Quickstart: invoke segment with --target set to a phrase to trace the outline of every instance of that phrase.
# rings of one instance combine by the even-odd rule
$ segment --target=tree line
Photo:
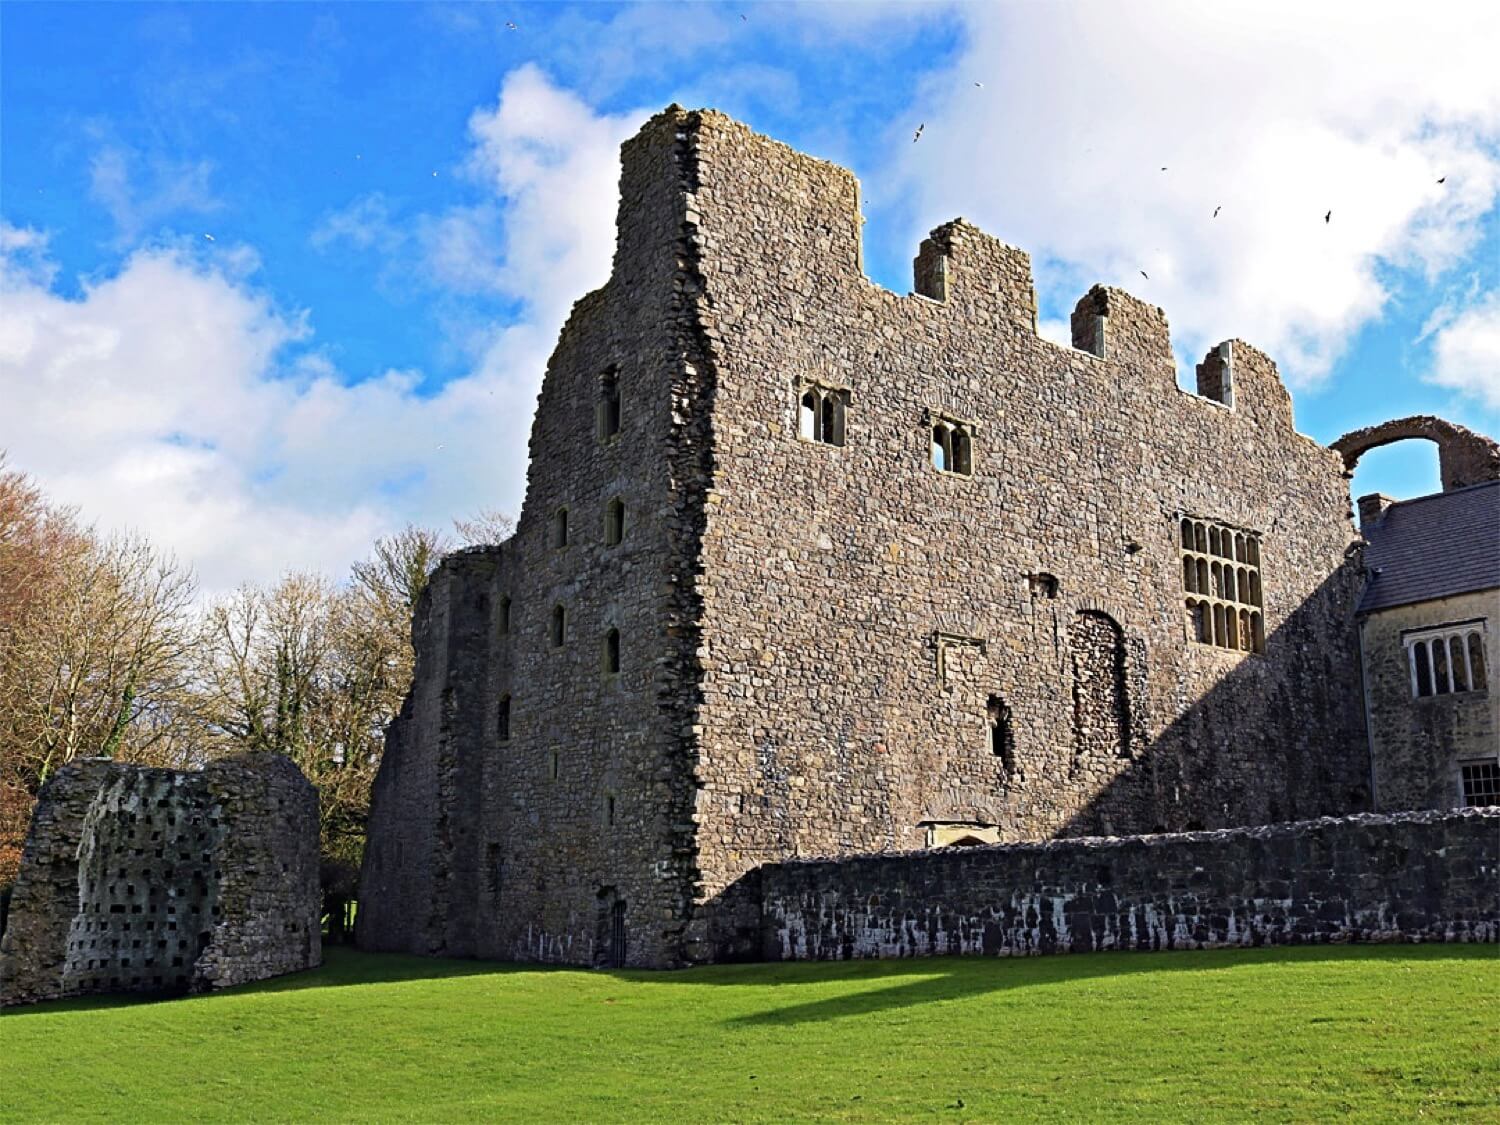
[[[244,584],[229,595],[202,602],[191,570],[138,533],[104,534],[82,522],[76,510],[53,503],[27,474],[9,467],[0,453],[0,889],[13,882],[37,792],[52,774],[75,759],[101,756],[162,767],[193,768],[215,758],[245,751],[271,751],[289,756],[319,789],[325,884],[342,883],[349,894],[362,852],[371,785],[379,764],[385,731],[410,686],[413,662],[410,634],[412,612],[432,570],[449,549],[504,539],[512,520],[494,511],[455,524],[454,533],[414,525],[382,539],[339,581],[317,573],[289,572],[272,584]]]

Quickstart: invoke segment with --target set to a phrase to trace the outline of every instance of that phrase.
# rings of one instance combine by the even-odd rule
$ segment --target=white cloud
[[[914,195],[919,230],[961,213],[1033,255],[1044,292],[1066,309],[1093,280],[1119,284],[1166,309],[1181,353],[1193,357],[1219,338],[1242,336],[1271,352],[1294,382],[1311,383],[1325,375],[1354,332],[1392,299],[1380,267],[1413,268],[1433,277],[1469,253],[1500,188],[1500,74],[1489,55],[1500,36],[1500,7],[1482,3],[1428,6],[1416,17],[1408,5],[1156,3],[1121,5],[976,5],[959,8],[969,37],[954,65],[929,81],[910,118],[890,126],[899,183]],[[920,144],[908,140],[918,120],[927,122]]]
[[[52,495],[107,528],[137,527],[196,567],[210,593],[300,567],[341,573],[377,536],[412,520],[434,524],[492,506],[517,511],[523,494],[530,418],[547,358],[572,301],[607,278],[612,253],[620,142],[637,126],[638,117],[598,115],[527,67],[509,76],[494,108],[473,115],[470,161],[504,215],[498,219],[499,250],[460,229],[480,208],[416,217],[422,254],[431,264],[433,283],[491,287],[520,301],[520,318],[473,341],[473,372],[425,394],[419,372],[392,371],[351,386],[313,345],[310,314],[279,309],[257,285],[253,252],[219,242],[210,248],[186,238],[136,250],[114,274],[85,283],[80,297],[70,300],[54,290],[40,232],[0,229],[0,442],[13,465],[33,473]],[[387,251],[383,227],[395,222],[381,200],[323,224],[325,245],[342,238]]]
[[[95,154],[90,165],[91,196],[109,212],[115,224],[120,245],[130,245],[154,226],[182,213],[207,215],[223,208],[210,186],[214,166],[208,161],[174,161],[157,158],[143,160],[139,154],[120,144],[104,144]]]
[[[1455,315],[1436,331],[1433,346],[1433,365],[1427,380],[1439,385],[1452,388],[1478,399],[1491,409],[1500,410],[1500,293],[1491,293],[1484,299]]]

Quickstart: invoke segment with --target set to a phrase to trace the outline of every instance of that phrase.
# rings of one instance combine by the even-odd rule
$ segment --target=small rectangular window
[[[1500,759],[1460,763],[1460,792],[1462,804],[1469,807],[1483,807],[1500,805]]]
[[[605,546],[616,546],[622,542],[625,531],[625,507],[621,499],[615,498],[607,504],[605,514]]]
[[[568,544],[568,511],[566,507],[557,509],[554,515],[552,531],[552,545],[554,549],[565,548]]]

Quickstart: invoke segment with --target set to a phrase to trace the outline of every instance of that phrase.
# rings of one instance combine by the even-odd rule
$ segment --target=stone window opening
[[[600,441],[607,442],[618,436],[621,428],[621,403],[617,367],[611,366],[601,375],[597,411],[598,433]]]
[[[1484,641],[1484,622],[1473,622],[1452,626],[1445,626],[1406,635],[1403,639],[1407,650],[1413,699],[1471,692],[1485,694],[1488,688]]]
[[[511,737],[511,715],[512,697],[507,693],[500,698],[497,708],[497,739],[501,742],[508,742]]]
[[[1500,805],[1500,758],[1460,762],[1458,772],[1459,803],[1461,807],[1482,807]]]
[[[560,604],[554,606],[551,616],[550,629],[550,638],[552,647],[556,648],[564,646],[566,639],[566,609]]]
[[[511,630],[511,615],[512,601],[508,595],[502,595],[499,601],[498,610],[498,631],[500,635],[508,635]]]
[[[602,648],[602,668],[605,675],[610,676],[619,674],[621,667],[620,638],[619,629],[611,628],[605,635]]]
[[[798,435],[804,440],[837,446],[845,445],[845,417],[849,396],[847,391],[810,383],[803,385],[799,400]]]
[[[605,795],[604,802],[604,815],[606,826],[614,826],[616,823],[617,811],[617,798],[615,794],[611,793]]]
[[[943,417],[935,417],[931,433],[931,459],[933,466],[941,472],[962,476],[972,476],[973,470],[972,451],[972,428],[970,424]]]
[[[1238,652],[1261,654],[1265,651],[1259,542],[1255,533],[1242,531],[1184,515],[1178,524],[1187,637],[1194,642]]]
[[[560,753],[556,750],[552,750],[549,755],[549,779],[555,781],[559,779],[560,773]]]
[[[1016,772],[1014,734],[1011,708],[998,696],[990,696],[987,709],[989,725],[990,748],[994,756],[999,759],[1006,777],[1014,776]]]
[[[605,513],[605,533],[604,538],[606,546],[616,546],[622,542],[625,531],[625,508],[622,498],[613,498],[606,506]]]
[[[568,510],[565,506],[555,511],[552,529],[551,544],[554,549],[562,549],[568,546],[569,541],[568,526]]]
[[[1047,572],[1037,572],[1027,575],[1028,588],[1032,599],[1056,599],[1059,591],[1059,581],[1055,576]]]

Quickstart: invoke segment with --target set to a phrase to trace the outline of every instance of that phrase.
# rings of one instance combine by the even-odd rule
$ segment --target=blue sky
[[[439,525],[482,507],[519,507],[529,418],[546,355],[571,302],[604,279],[611,248],[618,143],[667,102],[718,107],[799,148],[852,167],[862,180],[871,277],[903,293],[922,232],[959,213],[1033,254],[1046,331],[1057,336],[1072,304],[1095,280],[1121,285],[1166,308],[1184,373],[1211,342],[1240,335],[1272,353],[1293,391],[1299,429],[1321,440],[1391,416],[1435,412],[1493,434],[1500,429],[1500,80],[1485,47],[1500,40],[1492,5],[1428,5],[1418,27],[1397,6],[1191,5],[634,5],[222,4],[5,4],[0,27],[0,449],[103,527],[137,526],[196,565],[210,591],[302,566],[339,571],[376,536],[410,520]],[[1437,488],[1432,447],[1410,443],[1368,455],[1354,489],[1412,495]]]

